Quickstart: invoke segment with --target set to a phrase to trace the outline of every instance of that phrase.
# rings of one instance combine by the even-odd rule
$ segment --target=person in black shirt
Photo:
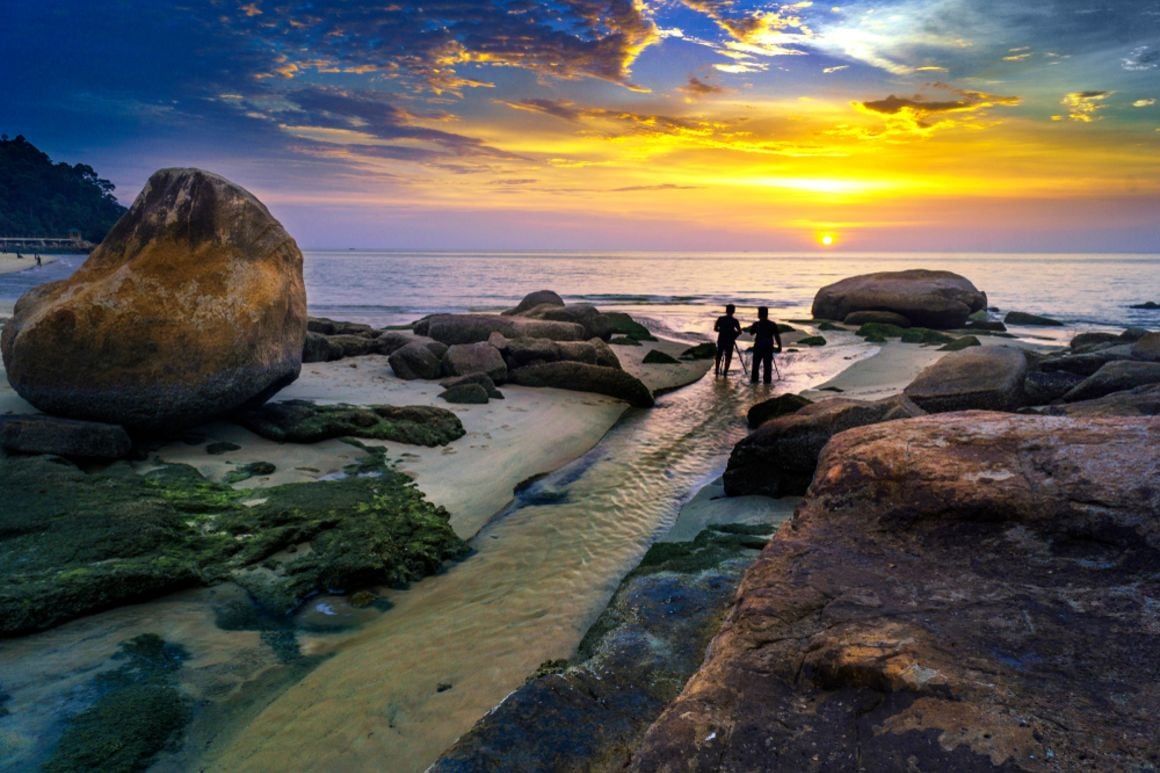
[[[713,329],[718,333],[716,345],[715,364],[715,373],[718,377],[723,374],[728,375],[736,339],[741,334],[741,327],[739,321],[734,317],[735,307],[732,303],[725,307],[726,314],[717,318]]]
[[[772,381],[772,359],[774,352],[782,352],[782,344],[776,323],[768,319],[768,308],[763,306],[758,308],[758,321],[746,328],[746,332],[752,333],[755,337],[753,349],[751,382],[756,384],[758,380],[759,366],[763,368],[763,382],[769,385]]]

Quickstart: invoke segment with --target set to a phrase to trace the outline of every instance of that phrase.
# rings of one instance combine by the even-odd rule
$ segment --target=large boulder
[[[493,346],[497,346],[511,370],[529,365],[563,361],[580,362],[614,368],[621,369],[621,364],[609,345],[599,338],[594,338],[588,341],[562,341],[558,342],[545,338],[518,337],[509,339],[497,335],[489,339]]]
[[[1023,388],[1028,371],[1027,358],[1022,350],[1006,347],[978,347],[951,353],[925,368],[903,392],[926,412],[943,412],[970,409],[1015,410],[1027,403]]]
[[[1023,389],[1027,405],[1045,405],[1061,398],[1065,394],[1084,380],[1084,376],[1062,371],[1031,371],[1024,380]]]
[[[1160,382],[1160,362],[1113,361],[1106,364],[1097,371],[1070,390],[1063,397],[1063,401],[1070,402],[1093,399],[1115,392],[1127,390],[1137,387]]]
[[[127,457],[132,449],[132,442],[127,432],[119,425],[67,419],[41,415],[0,416],[0,448],[11,453],[36,454],[50,454],[71,457],[115,459]]]
[[[855,427],[921,415],[923,411],[906,397],[898,396],[875,401],[864,401],[845,398],[831,398],[804,406],[792,413],[768,420],[733,448],[724,476],[725,492],[730,496],[757,494],[776,497],[804,494],[814,474],[818,458],[824,446],[836,434]]]
[[[1012,311],[1007,313],[1004,318],[1004,322],[1009,325],[1039,326],[1054,327],[1064,326],[1064,323],[1055,319],[1030,313],[1018,311]]]
[[[433,353],[430,347],[421,341],[415,341],[404,346],[391,353],[388,358],[388,362],[397,377],[406,380],[438,378],[442,373],[442,367],[440,357]]]
[[[449,347],[442,360],[443,376],[462,376],[474,373],[484,373],[496,384],[502,384],[507,380],[508,368],[498,349],[485,341],[471,344],[457,344]]]
[[[785,415],[794,413],[813,402],[808,399],[792,393],[786,393],[753,405],[747,412],[747,422],[750,429],[755,429],[767,421]]]
[[[1132,355],[1132,348],[1130,344],[1124,344],[1094,351],[1086,351],[1081,353],[1061,352],[1054,353],[1042,359],[1035,367],[1044,372],[1065,372],[1085,376],[1090,376],[1096,372],[1108,362],[1130,359]]]
[[[415,328],[415,332],[427,336],[448,345],[486,342],[491,334],[497,332],[508,338],[525,337],[547,338],[556,341],[572,341],[585,340],[587,336],[583,326],[573,322],[529,319],[524,317],[477,314],[458,315],[436,315],[421,321]]]
[[[19,394],[41,410],[66,417],[110,422],[147,430],[167,430],[200,422],[248,403],[260,402],[298,377],[307,323],[301,252],[291,237],[254,196],[220,176],[195,169],[165,169],[154,174],[129,210],[73,276],[32,289],[20,299],[0,341],[8,379]]]
[[[969,280],[952,272],[914,269],[896,272],[881,272],[851,277],[821,288],[813,300],[812,313],[815,318],[845,320],[851,313],[861,311],[887,311],[902,315],[914,325],[938,328],[954,328],[963,325],[971,313],[987,309],[986,295],[975,288]]]
[[[1156,718],[1160,712],[1154,665],[1160,661],[1160,629],[1156,628],[1156,567],[1160,565],[1159,419],[1074,419],[969,413],[926,417],[851,430],[833,439],[824,453],[808,497],[746,575],[730,614],[698,672],[650,729],[627,769],[637,771],[1152,770],[1156,764]]]
[[[533,387],[549,387],[602,394],[623,400],[636,407],[651,407],[654,403],[652,393],[640,380],[622,370],[579,362],[553,362],[523,367],[512,371],[509,375],[510,383]]]
[[[547,305],[557,307],[563,307],[565,304],[561,297],[553,291],[549,290],[539,290],[528,294],[513,308],[507,310],[501,313],[507,316],[518,315],[538,307]]]

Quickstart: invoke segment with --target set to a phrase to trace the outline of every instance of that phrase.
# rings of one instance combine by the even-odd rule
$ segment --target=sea
[[[950,270],[967,278],[986,294],[998,317],[1011,309],[1049,316],[1066,324],[1063,328],[1035,330],[1036,337],[1065,340],[1079,330],[1118,330],[1129,326],[1160,327],[1159,311],[1129,308],[1148,301],[1160,302],[1160,254],[1025,253],[679,252],[306,250],[304,270],[310,314],[383,326],[405,324],[432,313],[492,312],[513,306],[529,291],[551,288],[568,302],[590,302],[605,310],[624,311],[642,319],[661,334],[689,340],[705,339],[725,303],[736,303],[742,320],[753,315],[753,307],[765,305],[776,319],[809,319],[812,300],[819,287],[858,274],[919,268]],[[83,262],[83,256],[66,256],[47,266],[0,276],[0,302],[12,302],[33,285],[65,277]]]
[[[814,389],[877,348],[848,333],[828,334],[829,345],[779,356],[781,379],[771,387],[751,386],[746,378],[708,378],[660,397],[652,410],[630,410],[590,453],[531,482],[471,540],[472,555],[405,590],[380,589],[382,608],[346,628],[320,628],[318,620],[363,615],[338,596],[308,600],[291,626],[278,631],[309,658],[282,663],[264,633],[221,628],[211,610],[228,586],[190,591],[89,616],[42,633],[7,641],[0,649],[0,695],[7,694],[0,730],[0,773],[40,770],[47,763],[71,720],[93,702],[93,674],[115,667],[120,643],[147,632],[185,647],[193,657],[176,678],[183,694],[197,697],[193,719],[182,737],[153,764],[152,770],[383,770],[418,773],[546,661],[569,657],[620,582],[654,541],[672,538],[687,502],[700,492],[712,492],[734,445],[746,434],[746,409],[771,394]],[[1011,327],[1013,334],[1040,344],[1063,344],[1078,331],[1160,326],[1160,312],[1129,307],[1160,298],[1160,255],[662,253],[311,251],[304,256],[310,314],[386,326],[404,324],[435,312],[494,311],[512,307],[529,291],[552,288],[567,300],[628,312],[662,334],[691,342],[710,337],[712,322],[726,303],[736,303],[743,321],[763,304],[780,320],[808,319],[815,291],[846,276],[912,268],[946,269],[963,275],[987,293],[996,318],[1013,309],[1050,316],[1064,323],[1062,327]],[[41,268],[0,276],[0,310],[37,283],[67,276],[84,258],[69,256]],[[772,530],[792,511],[796,500],[746,497],[743,516]],[[489,439],[476,433],[462,442],[483,443]],[[509,398],[501,410],[524,411]]]

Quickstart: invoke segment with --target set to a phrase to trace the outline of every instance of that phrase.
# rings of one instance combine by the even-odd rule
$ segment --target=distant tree
[[[92,167],[86,164],[53,163],[49,157],[30,143],[21,134],[10,140],[6,134],[0,137],[0,236],[65,236],[76,231],[89,241],[100,242],[126,209],[113,196],[114,184],[100,177]]]

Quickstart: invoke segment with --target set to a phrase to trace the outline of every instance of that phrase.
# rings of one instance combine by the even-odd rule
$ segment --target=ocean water
[[[820,287],[857,274],[918,268],[950,270],[969,278],[1000,311],[1018,310],[1051,316],[1066,323],[1069,334],[1078,329],[1117,329],[1134,325],[1160,327],[1160,312],[1127,308],[1149,300],[1160,301],[1160,254],[992,254],[750,253],[422,252],[307,251],[305,273],[311,314],[378,324],[402,324],[430,313],[501,310],[513,306],[530,290],[553,289],[570,302],[588,302],[608,310],[622,310],[650,321],[662,332],[679,336],[707,332],[724,303],[736,303],[742,318],[753,316],[753,307],[765,304],[778,319],[808,318],[813,297]]]
[[[1017,310],[1047,315],[1066,322],[1066,331],[1037,330],[1038,335],[1063,339],[1077,330],[1118,329],[1129,326],[1160,327],[1160,312],[1128,308],[1132,305],[1160,299],[1160,254],[816,253],[505,252],[314,251],[306,251],[304,269],[310,314],[379,325],[402,325],[431,313],[503,310],[516,304],[529,291],[552,288],[570,302],[589,302],[608,310],[622,310],[647,320],[660,332],[688,339],[706,334],[725,303],[736,303],[743,319],[753,315],[753,307],[766,304],[777,319],[809,318],[813,296],[821,286],[858,274],[919,268],[950,270],[963,275],[988,294],[990,304],[1002,311]],[[0,276],[0,303],[11,303],[33,285],[65,277],[83,262],[83,256],[64,256],[51,265]]]

